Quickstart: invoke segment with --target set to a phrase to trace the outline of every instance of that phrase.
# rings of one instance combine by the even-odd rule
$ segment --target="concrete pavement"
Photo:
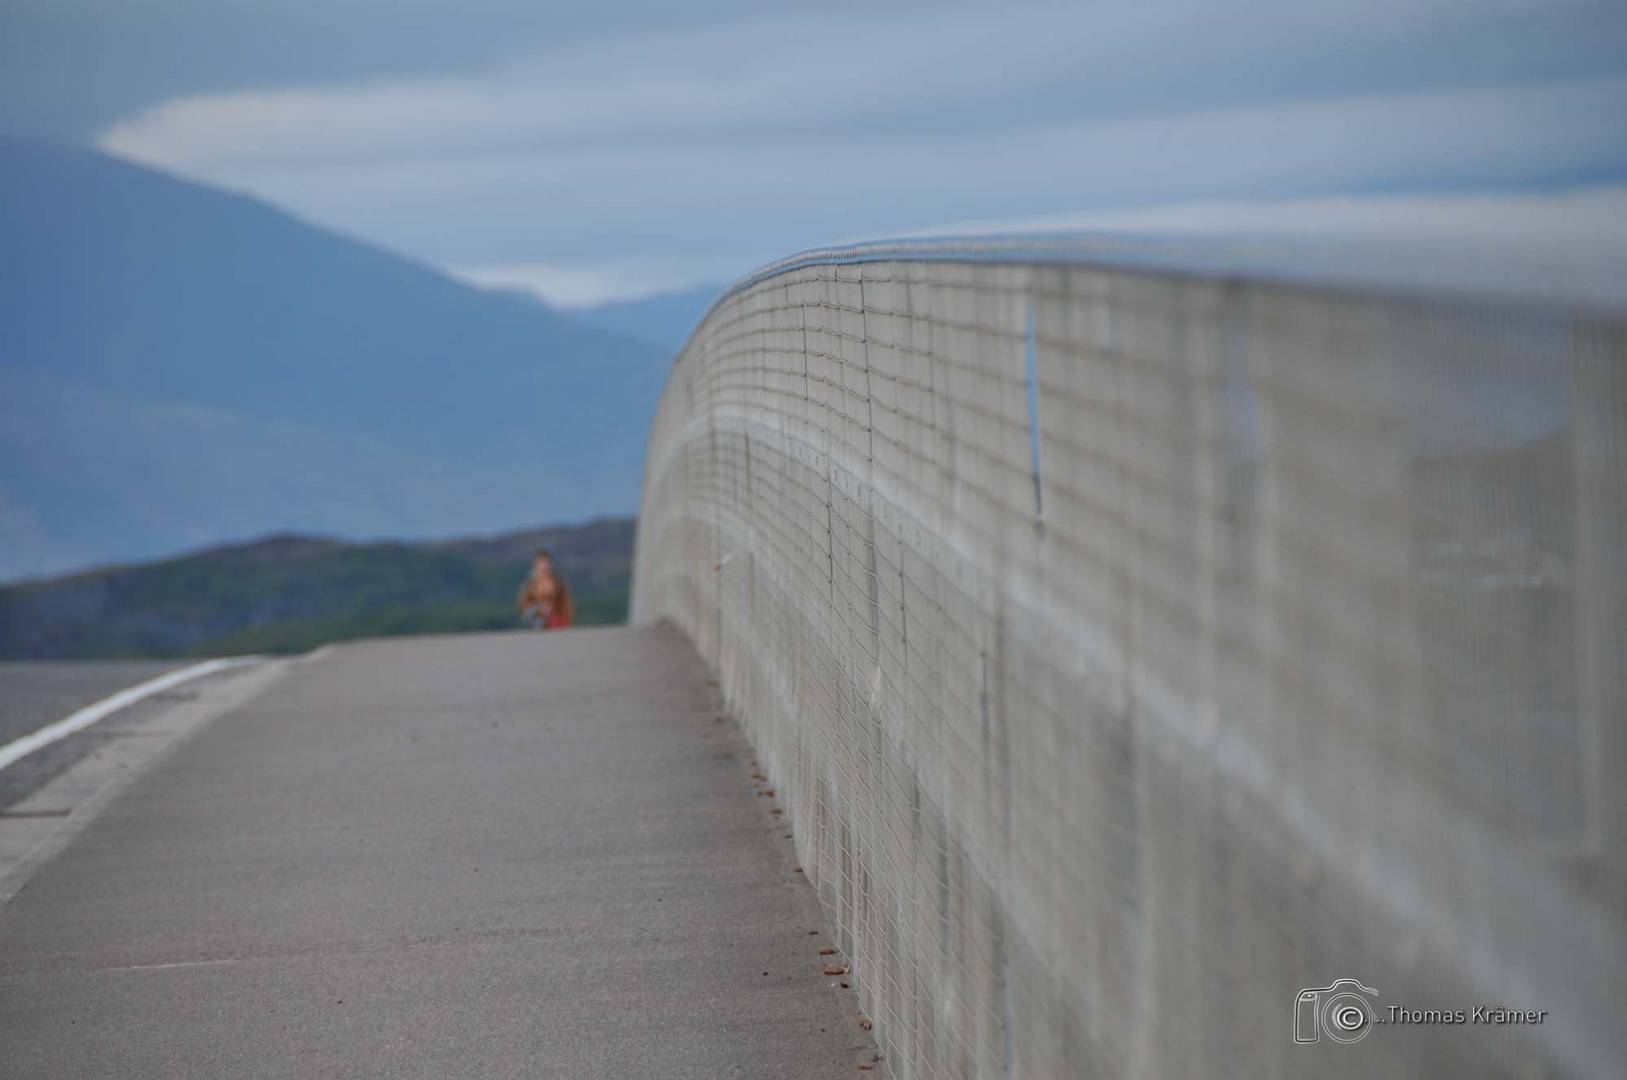
[[[178,660],[93,661],[6,661],[0,662],[0,745],[52,723],[81,707],[106,697],[126,687],[181,666],[191,661]]]
[[[585,1077],[852,1076],[877,1053],[838,978],[824,977],[818,948],[832,944],[770,798],[754,797],[751,753],[683,638],[666,630],[618,629],[414,639],[351,645],[292,669],[259,696],[219,718],[134,783],[0,909],[0,1054],[6,1077]]]
[[[189,661],[137,661],[0,661],[0,746],[32,733],[129,686],[182,666]],[[106,736],[93,729],[46,748],[0,772],[0,811],[32,793],[102,743]]]

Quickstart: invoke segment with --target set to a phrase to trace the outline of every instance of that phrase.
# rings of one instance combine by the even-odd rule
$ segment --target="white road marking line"
[[[92,725],[109,715],[150,696],[191,680],[228,668],[259,662],[259,656],[209,660],[170,672],[126,689],[76,711],[65,718],[0,747],[0,770],[40,749]]]
[[[127,973],[216,966],[238,963],[240,958],[223,958],[210,960],[149,963],[117,966],[99,970],[117,973]]]

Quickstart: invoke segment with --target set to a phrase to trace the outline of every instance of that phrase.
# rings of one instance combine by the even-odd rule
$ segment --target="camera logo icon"
[[[1378,992],[1352,979],[1338,979],[1328,987],[1301,989],[1296,996],[1294,1014],[1294,1042],[1302,1044],[1317,1043],[1324,1033],[1333,1041],[1344,1044],[1357,1043],[1370,1032],[1374,1021],[1374,1001]]]

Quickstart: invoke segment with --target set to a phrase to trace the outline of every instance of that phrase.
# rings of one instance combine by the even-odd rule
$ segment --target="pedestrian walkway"
[[[758,797],[750,750],[684,639],[667,630],[618,629],[409,639],[355,644],[289,667],[266,691],[213,722],[112,801],[0,911],[0,1071],[9,1079],[110,1077],[852,1077],[876,1055],[849,990],[822,973],[830,940],[771,799]]]

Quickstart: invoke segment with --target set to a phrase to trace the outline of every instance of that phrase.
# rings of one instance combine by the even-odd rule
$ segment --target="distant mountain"
[[[258,201],[178,180],[98,153],[24,140],[0,139],[0,579],[162,554],[227,538],[289,529],[345,535],[444,535],[500,529],[542,516],[568,519],[631,511],[637,503],[645,436],[669,362],[667,352],[512,296],[469,287],[423,266],[303,223]]]
[[[445,541],[360,544],[291,534],[216,548],[144,565],[109,567],[56,579],[0,588],[0,658],[91,658],[306,650],[328,641],[365,636],[510,628],[518,625],[513,597],[537,547],[550,549],[574,594],[580,623],[607,623],[625,620],[634,533],[633,520],[615,517],[583,525],[530,529],[498,536]]]
[[[593,325],[629,336],[673,353],[679,350],[711,304],[723,291],[726,286],[713,284],[681,291],[661,294],[637,300],[614,302],[575,311],[576,317]]]

